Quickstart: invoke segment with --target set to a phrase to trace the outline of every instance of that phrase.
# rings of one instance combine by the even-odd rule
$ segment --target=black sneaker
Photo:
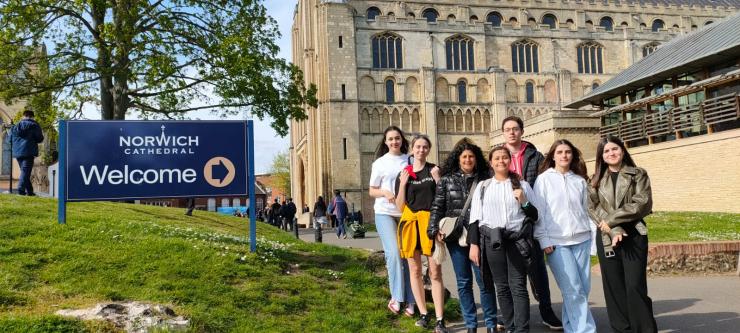
[[[544,311],[542,314],[542,324],[550,328],[550,330],[558,331],[562,331],[563,329],[563,325],[560,319],[556,316],[552,310],[552,309],[547,310],[549,311]]]
[[[420,315],[420,319],[416,321],[415,325],[419,327],[426,328],[428,327],[429,323],[429,313]]]
[[[443,320],[437,320],[436,323],[434,331],[436,333],[448,333],[448,332],[447,328],[446,328]]]

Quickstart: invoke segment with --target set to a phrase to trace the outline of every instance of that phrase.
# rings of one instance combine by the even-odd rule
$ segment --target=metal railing
[[[628,142],[692,129],[703,125],[707,126],[734,121],[740,119],[740,96],[737,92],[705,100],[702,102],[673,108],[666,111],[650,112],[640,117],[600,127],[600,136],[614,135],[618,136],[624,141]]]

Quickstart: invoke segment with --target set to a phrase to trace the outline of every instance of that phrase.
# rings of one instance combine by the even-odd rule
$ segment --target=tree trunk
[[[128,82],[130,75],[130,62],[129,55],[132,48],[133,30],[134,32],[135,19],[132,15],[129,1],[120,0],[116,2],[113,8],[113,19],[115,35],[115,58],[116,62],[113,76],[114,78],[113,88],[114,104],[114,119],[119,120],[124,120],[130,103],[128,87]]]
[[[113,95],[112,94],[113,84],[111,74],[111,59],[110,48],[101,40],[97,40],[96,45],[98,53],[97,64],[96,64],[98,71],[101,75],[100,80],[100,92],[101,114],[101,119],[106,120],[114,119]],[[105,20],[106,9],[105,2],[93,1],[91,8],[93,25],[98,34],[102,33]]]

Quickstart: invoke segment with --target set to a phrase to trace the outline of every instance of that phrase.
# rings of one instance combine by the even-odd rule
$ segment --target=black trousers
[[[633,225],[623,225],[628,236],[623,238],[621,242],[614,248],[615,256],[610,258],[605,258],[601,237],[596,236],[597,244],[597,250],[599,258],[605,297],[610,324],[614,332],[623,333],[648,333],[657,332],[657,326],[653,314],[652,301],[648,294],[646,278],[647,253],[648,249],[648,237],[639,234]]]
[[[526,275],[527,269],[525,261],[517,249],[513,241],[509,240],[503,240],[501,248],[495,250],[488,248],[483,249],[486,253],[486,258],[493,277],[498,302],[504,325],[508,331],[517,332],[529,332],[529,297],[526,285]]]
[[[544,254],[539,243],[535,238],[534,242],[535,246],[532,252],[533,260],[527,271],[530,283],[536,300],[538,301],[540,313],[544,316],[547,311],[552,312],[551,299],[549,287],[549,280],[546,265],[544,259]]]

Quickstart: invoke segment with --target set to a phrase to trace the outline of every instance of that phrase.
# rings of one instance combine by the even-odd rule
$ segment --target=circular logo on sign
[[[204,167],[204,177],[207,183],[214,187],[218,187],[218,188],[227,186],[234,180],[235,174],[235,166],[230,160],[224,157],[214,157],[207,162]]]

